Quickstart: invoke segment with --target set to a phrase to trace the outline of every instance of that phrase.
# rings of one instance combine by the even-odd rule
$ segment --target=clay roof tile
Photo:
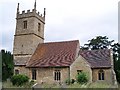
[[[111,66],[111,62],[110,49],[102,49],[104,50],[101,49],[99,50],[84,50],[79,52],[80,55],[87,60],[87,61],[91,66],[91,68],[110,68]]]
[[[38,46],[31,58],[27,64],[26,67],[51,67],[66,66],[70,66],[75,60],[76,53],[77,47],[77,46],[79,43],[79,41],[77,40],[73,40],[75,41],[70,41],[56,42],[42,43],[41,42]]]

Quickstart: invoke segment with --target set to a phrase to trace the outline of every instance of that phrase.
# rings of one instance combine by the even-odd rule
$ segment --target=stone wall
[[[56,70],[60,70],[61,72],[61,81],[59,82],[66,82],[64,81],[68,78],[69,74],[68,75],[69,71],[69,68],[65,67],[66,68],[62,67],[64,68],[60,67],[62,68],[36,68],[37,72],[37,78],[36,78],[38,83],[42,83],[40,82],[51,84],[52,83],[56,83],[56,81],[54,79],[54,71]],[[30,78],[32,78],[32,69],[30,69]]]
[[[102,69],[104,71],[104,79],[105,79],[104,81],[111,84],[112,83],[112,69]],[[101,80],[98,80],[98,73],[100,69],[92,69],[93,72],[92,72],[92,75],[93,75],[93,82],[96,82],[96,81],[101,81]],[[103,80],[102,81],[103,81]]]
[[[30,76],[30,72],[29,68],[25,68],[25,66],[15,66],[14,68],[14,72],[16,69],[19,70],[19,74],[23,74],[28,76],[29,78]]]
[[[26,64],[29,60],[31,56],[32,55],[14,55],[14,64],[18,66],[21,65],[26,65]]]
[[[82,71],[87,73],[89,80],[89,82],[92,82],[92,71],[90,66],[82,56],[79,56],[73,63],[70,67],[70,78],[72,79],[76,79],[77,71],[78,70],[82,70]]]
[[[29,55],[33,54],[36,48],[40,42],[42,42],[44,41],[40,38],[34,35],[24,35],[20,36],[15,36],[14,43],[14,47],[13,52],[14,56],[16,53],[16,55],[19,54],[24,54]]]
[[[34,17],[28,17],[17,19],[16,28],[15,36],[16,35],[20,35],[33,33],[43,38],[44,38],[44,23],[42,22],[37,18],[33,16]],[[24,23],[22,22],[27,21],[27,27],[28,28],[24,29]],[[40,27],[40,31],[38,31],[38,23],[40,23],[41,29]]]

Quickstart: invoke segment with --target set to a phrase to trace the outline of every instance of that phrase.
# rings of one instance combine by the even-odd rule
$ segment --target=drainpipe
[[[68,72],[68,77],[70,81],[70,67],[69,65]]]

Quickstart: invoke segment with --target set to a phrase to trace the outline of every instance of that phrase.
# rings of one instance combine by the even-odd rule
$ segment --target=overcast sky
[[[37,11],[41,11],[39,12],[43,13],[43,8],[46,8],[46,12],[45,37],[45,42],[65,41],[68,40],[79,40],[80,44],[81,45],[85,44],[89,40],[95,37],[96,36],[106,36],[110,39],[108,40],[115,40],[117,43],[118,39],[118,1],[120,0],[37,0]],[[16,15],[17,3],[20,3],[20,13],[23,10],[33,9],[34,4],[35,0],[0,0],[0,45],[0,49],[2,48],[8,50],[8,51],[12,51],[13,49],[13,42],[16,24],[16,19],[15,21]]]

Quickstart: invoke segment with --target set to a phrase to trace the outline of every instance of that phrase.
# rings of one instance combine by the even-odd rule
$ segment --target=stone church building
[[[35,1],[34,8],[32,11],[28,10],[26,11],[28,12],[22,11],[22,13],[19,12],[19,2],[18,4],[16,16],[16,29],[14,37],[14,42],[13,53],[15,66],[14,69],[15,74],[23,74],[27,75],[30,79],[36,80],[37,83],[45,82],[48,83],[65,82],[65,80],[69,78],[72,79],[76,79],[76,75],[82,72],[86,72],[87,73],[89,78],[89,82],[104,81],[110,83],[114,83],[116,79],[115,74],[113,68],[113,62],[112,51],[108,49],[100,50],[87,50],[81,51],[80,46],[79,40],[66,41],[58,42],[45,42],[44,44],[44,32],[45,18],[46,12],[44,7],[44,12],[45,13],[41,14],[36,10],[36,3]]]

